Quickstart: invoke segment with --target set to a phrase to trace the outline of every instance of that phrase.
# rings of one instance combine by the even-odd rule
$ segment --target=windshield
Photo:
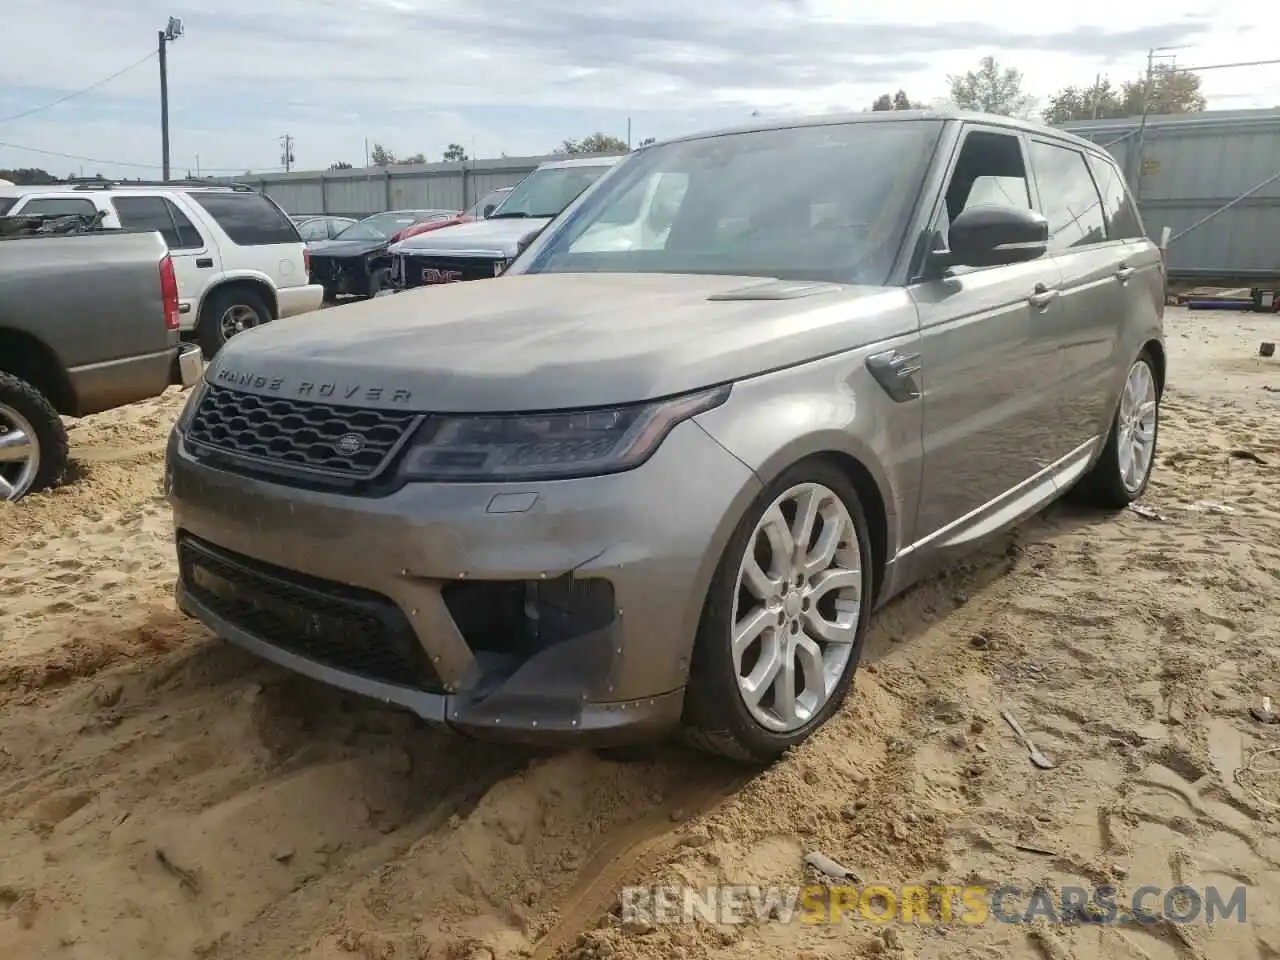
[[[496,218],[528,217],[533,218],[552,218],[556,216],[585,190],[610,169],[609,165],[602,165],[547,168],[534,171],[513,189],[491,217]]]
[[[620,272],[625,273],[696,273],[801,280],[883,284],[893,265],[943,123],[939,121],[866,121],[731,134],[668,144],[631,155],[622,169],[531,251],[532,259],[512,273]]]

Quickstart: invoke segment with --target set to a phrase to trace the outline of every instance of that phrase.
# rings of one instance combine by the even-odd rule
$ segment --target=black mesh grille
[[[233,625],[274,647],[323,665],[372,680],[430,692],[442,692],[440,681],[402,610],[382,595],[329,581],[309,577],[218,549],[188,535],[179,540],[179,559],[183,583],[192,596]]]
[[[491,279],[496,275],[496,268],[506,264],[505,258],[418,256],[403,255],[400,259],[401,276],[406,287],[415,287],[445,282]]]
[[[312,470],[344,478],[365,479],[376,476],[420,419],[417,413],[352,408],[240,392],[210,385],[189,426],[187,441],[231,455],[284,466]]]

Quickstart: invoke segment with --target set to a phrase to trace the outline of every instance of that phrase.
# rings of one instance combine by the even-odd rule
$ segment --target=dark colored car
[[[303,216],[292,218],[303,240],[308,242],[321,241],[334,238],[347,228],[357,222],[356,218],[335,216]]]
[[[373,215],[350,225],[331,240],[309,242],[311,282],[324,286],[324,301],[331,303],[343,295],[373,297],[388,284],[391,261],[386,252],[387,247],[408,227],[433,220],[446,220],[456,216],[456,210],[398,210]]]

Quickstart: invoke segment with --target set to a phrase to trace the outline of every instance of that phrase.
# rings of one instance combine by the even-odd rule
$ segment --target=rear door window
[[[1103,203],[1103,211],[1109,239],[1137,239],[1145,236],[1139,215],[1119,173],[1111,163],[1096,157],[1091,157],[1090,161]]]
[[[302,241],[295,226],[271,201],[256,193],[193,193],[188,195],[212,216],[231,241],[240,246],[256,246],[280,244],[296,244]]]
[[[4,197],[0,197],[0,215],[6,214],[14,205],[17,201],[17,198]]]
[[[150,196],[117,197],[112,200],[122,227],[132,229],[159,231],[171,250],[198,249],[204,247],[204,241],[197,229],[180,209],[166,198]]]
[[[91,216],[97,213],[97,209],[92,200],[81,197],[48,197],[44,198],[33,198],[23,206],[21,213],[30,215],[51,216],[84,215]]]

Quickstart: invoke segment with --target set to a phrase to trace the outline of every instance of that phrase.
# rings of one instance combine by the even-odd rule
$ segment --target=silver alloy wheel
[[[1129,495],[1140,490],[1150,470],[1154,455],[1158,409],[1154,376],[1146,360],[1138,360],[1130,370],[1122,392],[1118,419],[1117,453],[1122,482]]]
[[[0,500],[16,500],[25,494],[33,484],[40,468],[40,451],[36,433],[31,423],[13,408],[0,403]]]
[[[738,572],[731,619],[731,652],[741,697],[751,716],[767,730],[790,734],[807,724],[829,700],[849,662],[858,628],[862,598],[862,568],[857,531],[849,510],[837,494],[819,483],[800,483],[777,498],[764,513],[748,541]]]
[[[242,304],[229,307],[223,314],[219,323],[220,332],[224,341],[228,340],[233,336],[257,325],[259,315],[251,308]]]

